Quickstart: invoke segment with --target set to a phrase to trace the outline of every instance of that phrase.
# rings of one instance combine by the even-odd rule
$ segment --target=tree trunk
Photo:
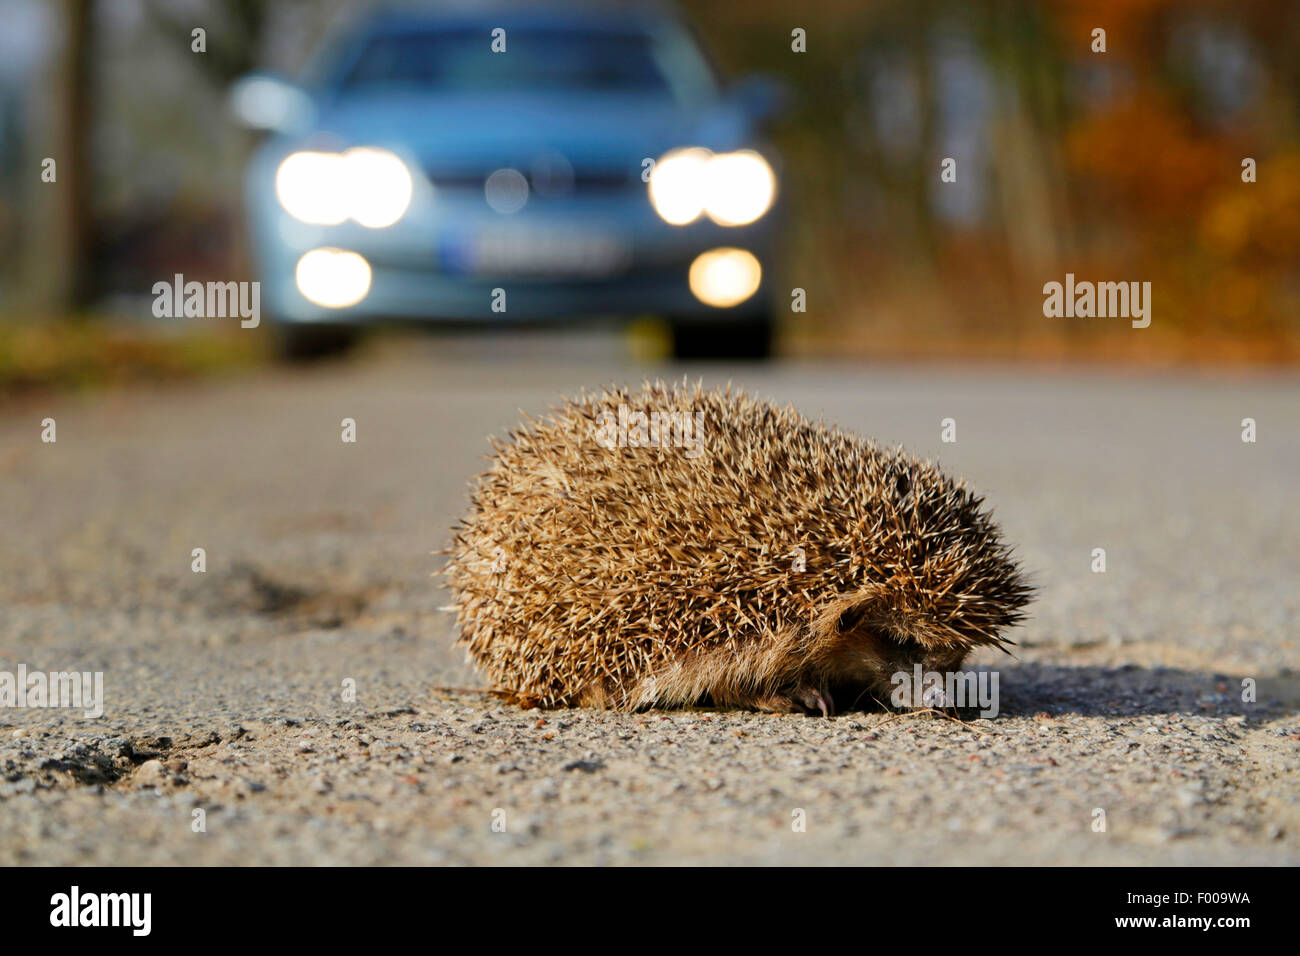
[[[54,232],[51,253],[53,265],[51,299],[57,308],[74,311],[83,309],[92,301],[96,287],[92,254],[94,237],[92,136],[93,116],[91,75],[93,60],[93,0],[62,0],[64,42],[57,63],[57,114],[55,124],[56,148],[53,154],[57,167]]]

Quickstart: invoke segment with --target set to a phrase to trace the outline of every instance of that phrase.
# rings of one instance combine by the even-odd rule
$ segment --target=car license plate
[[[452,271],[480,276],[597,277],[613,274],[626,264],[629,251],[624,241],[609,236],[584,232],[486,232],[458,241],[442,243],[442,259],[445,267]]]

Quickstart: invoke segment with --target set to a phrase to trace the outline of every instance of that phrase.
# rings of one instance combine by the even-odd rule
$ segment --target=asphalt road
[[[0,407],[0,671],[103,671],[104,716],[38,707],[0,709],[0,863],[1080,863],[1300,863],[1300,693],[1297,621],[1300,617],[1300,379],[985,368],[784,365],[691,370],[712,384],[727,381],[941,461],[986,493],[1041,590],[1012,659],[988,651],[974,662],[1000,672],[1000,716],[968,722],[861,712],[831,719],[702,711],[636,714],[520,711],[479,694],[440,690],[483,686],[454,647],[446,595],[430,576],[492,435],[582,386],[683,371],[630,365],[599,341],[531,338],[508,344],[433,339],[395,345],[353,363],[212,382],[30,399]],[[357,443],[341,442],[341,419],[356,419]],[[1258,442],[1240,441],[1244,417],[1257,420]],[[957,442],[940,442],[942,419],[956,419]],[[57,442],[41,442],[41,419],[55,418]],[[1106,573],[1093,572],[1093,548],[1106,549]],[[192,571],[193,548],[206,549],[206,572]],[[1245,678],[1256,681],[1257,701],[1241,700]]]

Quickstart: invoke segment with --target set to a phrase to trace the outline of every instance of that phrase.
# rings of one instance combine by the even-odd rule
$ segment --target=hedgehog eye
[[[836,623],[836,627],[839,632],[845,633],[855,629],[864,616],[863,611],[861,607],[851,607],[841,614]]]

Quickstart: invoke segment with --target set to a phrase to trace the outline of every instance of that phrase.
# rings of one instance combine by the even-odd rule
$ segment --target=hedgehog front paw
[[[834,712],[834,702],[829,691],[809,685],[800,685],[792,689],[767,696],[758,700],[755,705],[761,711],[776,713],[800,713],[830,717]]]

